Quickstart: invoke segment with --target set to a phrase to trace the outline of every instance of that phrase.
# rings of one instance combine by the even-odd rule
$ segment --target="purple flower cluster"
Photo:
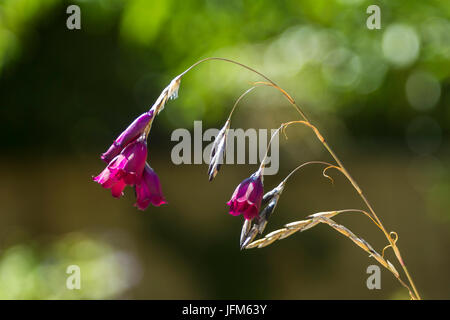
[[[121,133],[106,152],[102,154],[101,159],[108,163],[105,169],[97,176],[92,179],[104,187],[110,189],[113,197],[118,198],[123,194],[123,190],[127,185],[135,187],[137,200],[135,205],[141,210],[145,210],[151,202],[155,206],[159,206],[166,203],[161,188],[160,182],[157,175],[147,162],[147,153],[146,132],[152,121],[154,116],[154,110],[151,110],[141,115],[129,125],[127,129]]]

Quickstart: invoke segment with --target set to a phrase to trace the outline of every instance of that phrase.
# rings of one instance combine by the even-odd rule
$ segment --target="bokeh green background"
[[[393,299],[409,297],[392,276],[382,269],[382,290],[368,290],[366,268],[375,262],[345,238],[323,225],[259,250],[239,251],[238,244],[242,219],[230,216],[225,205],[237,184],[256,169],[255,165],[225,165],[213,183],[207,182],[207,165],[174,165],[171,161],[171,132],[178,127],[191,129],[195,120],[203,120],[203,128],[221,127],[236,98],[260,77],[223,61],[205,63],[183,78],[179,99],[170,102],[155,122],[149,140],[149,160],[160,176],[168,205],[141,212],[135,209],[132,189],[127,189],[125,197],[117,200],[90,179],[104,168],[98,156],[135,117],[147,109],[172,78],[200,58],[217,56],[234,59],[262,71],[291,93],[332,145],[366,193],[385,225],[400,235],[398,244],[424,298],[450,299],[450,234],[450,169],[449,165],[450,91],[450,5],[449,1],[272,0],[188,1],[104,0],[64,1],[53,0],[0,0],[0,177],[0,299],[109,298],[171,299],[188,298],[221,299],[228,298],[299,299],[332,298]],[[363,206],[353,189],[336,172],[334,186],[321,176],[321,169],[311,167],[296,175],[285,190],[267,232],[314,212]],[[272,128],[299,117],[280,94],[269,88],[258,88],[245,99],[233,118],[233,128]],[[311,133],[302,128],[289,129],[289,140],[280,140],[280,174],[264,178],[267,189],[275,186],[292,168],[307,160],[331,160]],[[381,251],[386,241],[363,216],[348,215],[336,218]],[[73,264],[81,266],[81,290],[66,290],[66,267]],[[66,29],[66,9],[71,3],[81,6],[81,30]],[[376,3],[381,9],[381,30],[368,30],[366,7]],[[387,251],[388,259],[395,261],[391,252]]]

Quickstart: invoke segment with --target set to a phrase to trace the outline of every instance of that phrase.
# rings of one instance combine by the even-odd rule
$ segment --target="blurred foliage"
[[[36,244],[31,245],[27,243],[14,245],[3,252],[0,262],[0,299],[101,299],[118,297],[137,281],[133,257],[128,253],[122,252],[114,248],[106,242],[91,236],[80,233],[76,234],[72,233],[65,236],[42,247]],[[73,265],[80,267],[81,289],[69,290],[66,286],[66,282],[71,273],[67,273],[67,267]]]
[[[151,105],[158,94],[171,78],[202,57],[219,56],[235,59],[261,70],[290,91],[302,105],[318,117],[337,114],[357,137],[403,138],[405,128],[410,120],[421,114],[430,115],[446,135],[450,124],[448,81],[450,70],[450,3],[443,1],[410,1],[403,3],[380,1],[382,30],[367,30],[366,25],[368,1],[359,0],[283,1],[205,1],[85,0],[73,1],[82,8],[82,31],[72,31],[65,28],[67,2],[55,0],[5,0],[0,3],[0,75],[1,117],[6,120],[0,134],[10,136],[4,148],[32,147],[71,151],[93,145],[97,147],[109,134],[124,126],[139,112]],[[261,80],[248,72],[221,62],[210,62],[186,76],[182,84],[180,101],[162,115],[162,121],[168,128],[192,126],[193,120],[202,119],[209,125],[217,124],[224,116],[235,98],[248,87],[249,81]],[[268,107],[281,107],[272,90],[260,90],[256,104]],[[26,138],[32,131],[35,139]]]

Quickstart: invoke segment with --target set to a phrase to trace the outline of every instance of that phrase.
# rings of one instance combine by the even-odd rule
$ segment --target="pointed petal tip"
[[[151,203],[155,206],[158,207],[165,204],[169,204],[168,203],[166,200],[162,200],[162,201],[155,203]]]

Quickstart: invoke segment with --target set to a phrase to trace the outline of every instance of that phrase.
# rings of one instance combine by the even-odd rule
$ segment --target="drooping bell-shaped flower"
[[[142,135],[145,129],[153,119],[154,112],[155,111],[151,110],[142,114],[131,123],[117,138],[106,152],[102,154],[101,159],[108,163],[120,153],[127,145],[135,140]]]
[[[230,200],[227,204],[230,208],[229,209],[229,213],[234,216],[243,215],[245,219],[250,220],[258,216],[259,211],[263,195],[263,180],[262,171],[260,168],[258,171],[248,178],[242,181],[235,190]]]
[[[147,147],[144,136],[142,136],[135,141],[127,145],[120,154],[115,157],[99,175],[93,178],[93,180],[99,183],[105,188],[110,188],[114,197],[120,197],[126,185],[134,185],[140,180],[145,166],[147,155]]]
[[[210,158],[210,162],[208,170],[209,181],[212,181],[215,177],[220,169],[221,165],[224,163],[226,147],[226,141],[228,132],[230,125],[230,120],[227,120],[225,124],[216,137],[212,146],[211,151]]]
[[[148,207],[150,203],[155,206],[159,206],[167,203],[163,195],[161,187],[159,178],[154,170],[146,162],[140,181],[136,184],[135,188],[137,200],[135,204],[140,210],[144,210]]]

